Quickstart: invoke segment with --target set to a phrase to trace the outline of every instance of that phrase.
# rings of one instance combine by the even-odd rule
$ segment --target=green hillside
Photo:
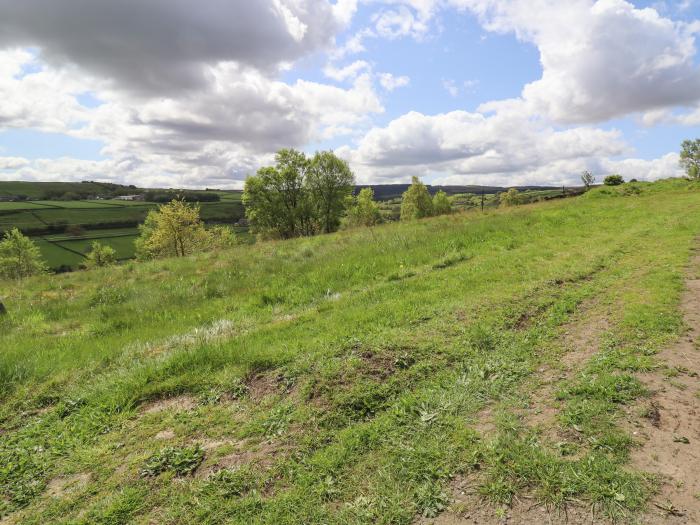
[[[70,192],[79,195],[115,195],[132,193],[136,188],[135,186],[127,186],[118,184],[84,181],[86,182],[40,182],[18,181],[0,181],[0,196],[23,196],[31,200],[38,200],[56,197]]]
[[[655,354],[684,331],[679,302],[686,268],[700,229],[700,186],[680,179],[594,190],[584,196],[505,209],[477,211],[290,241],[266,242],[191,258],[164,260],[0,284],[0,295],[9,313],[0,318],[0,514],[7,523],[278,524],[431,523],[432,517],[462,514],[470,505],[486,507],[494,524],[518,503],[628,521],[651,507],[656,484],[629,460],[640,436],[632,433],[649,413],[648,375],[667,369]],[[471,503],[455,503],[455,494],[469,494]]]

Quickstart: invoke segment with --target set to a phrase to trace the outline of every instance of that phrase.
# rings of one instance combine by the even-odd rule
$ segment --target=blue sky
[[[404,182],[414,175],[438,183],[541,184],[575,183],[585,168],[601,177],[613,172],[642,179],[679,175],[677,153],[681,140],[700,136],[700,60],[695,49],[700,16],[700,2],[627,2],[623,0],[317,0],[203,1],[199,6],[183,0],[153,0],[148,10],[138,0],[96,1],[87,11],[79,0],[65,0],[59,8],[50,0],[6,4],[0,32],[0,179],[53,180],[99,179],[147,185],[240,187],[246,176],[272,161],[275,150],[292,146],[309,152],[331,148],[350,162],[359,182]],[[49,26],[37,22],[39,12],[53,20]],[[103,25],[108,10],[113,24]]]

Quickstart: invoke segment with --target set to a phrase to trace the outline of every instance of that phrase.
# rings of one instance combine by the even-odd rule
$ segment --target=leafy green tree
[[[339,158],[331,151],[316,152],[311,162],[311,168],[308,173],[305,181],[305,185],[309,192],[309,196],[314,205],[316,218],[320,229],[323,233],[330,233],[338,229],[342,215],[345,210],[347,197],[351,195],[355,183],[354,176],[346,161]]]
[[[189,204],[181,200],[173,200],[172,202],[149,212],[144,223],[139,227],[141,234],[136,240],[136,253],[138,259],[149,259],[161,257],[180,257],[190,255],[207,248],[210,239],[200,217],[199,205]]]
[[[595,176],[588,171],[588,170],[584,170],[581,176],[581,179],[587,191],[595,182]]]
[[[522,203],[522,197],[519,191],[515,188],[510,188],[507,192],[499,193],[499,201],[500,205],[506,207],[510,206],[514,206]]]
[[[613,186],[620,185],[624,183],[624,180],[622,176],[617,174],[612,174],[614,175],[609,175],[605,177],[604,182],[605,185],[609,186]]]
[[[401,212],[400,216],[401,220],[412,220],[427,217],[433,215],[433,202],[426,186],[421,182],[419,178],[414,176],[411,185],[402,197]]]
[[[6,233],[2,241],[0,241],[0,277],[11,279],[19,279],[37,274],[45,273],[48,269],[41,256],[40,250],[32,240],[25,236],[16,228],[15,228]]]
[[[682,143],[679,162],[685,170],[689,178],[696,180],[700,179],[700,139],[696,139],[694,140],[684,140]]]
[[[116,252],[112,247],[104,245],[97,241],[93,241],[91,250],[87,255],[85,265],[88,268],[92,268],[108,266],[114,264],[116,261]]]
[[[382,222],[382,216],[378,204],[374,199],[374,192],[372,188],[368,187],[362,189],[359,193],[356,198],[351,199],[352,204],[348,206],[348,211],[346,221],[347,227],[369,226],[373,226]]]
[[[434,215],[444,215],[452,213],[452,205],[450,200],[447,194],[443,190],[439,190],[433,197],[433,211]]]
[[[280,150],[276,156],[276,166],[260,168],[255,176],[248,177],[245,183],[243,198],[246,216],[250,223],[252,231],[270,237],[289,238],[301,235],[312,229],[310,213],[311,209],[304,186],[304,178],[311,165],[303,153],[293,150]]]
[[[331,232],[337,229],[346,206],[347,196],[351,193],[354,182],[354,177],[346,162],[338,158],[331,152],[319,152],[310,160],[301,152],[291,149],[284,149],[276,153],[275,166],[261,168],[257,173],[246,180],[243,197],[247,217],[253,231],[266,237],[283,238],[312,235],[319,232]]]

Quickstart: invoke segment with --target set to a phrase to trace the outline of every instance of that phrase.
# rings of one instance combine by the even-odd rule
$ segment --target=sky
[[[590,170],[599,180],[612,173],[644,180],[681,175],[677,155],[682,139],[700,137],[700,63],[696,40],[700,32],[700,0],[670,2],[607,0],[153,0],[0,0],[0,180],[107,181],[150,187],[241,188],[247,176],[273,163],[276,150],[293,147],[309,153],[329,149],[348,161],[359,183],[404,183],[416,175],[431,184],[578,185],[582,170]]]

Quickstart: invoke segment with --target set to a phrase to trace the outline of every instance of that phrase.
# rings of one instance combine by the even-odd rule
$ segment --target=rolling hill
[[[672,391],[678,404],[697,402],[697,357],[682,367],[663,353],[686,333],[682,297],[685,279],[700,272],[700,261],[691,258],[700,228],[700,185],[681,180],[595,189],[582,197],[481,212],[477,211],[290,241],[262,242],[228,251],[0,284],[0,295],[8,313],[0,318],[0,510],[4,523],[194,523],[287,524],[310,523],[500,523],[505,516],[526,523],[629,520],[647,516],[675,519],[673,501],[693,506],[693,479],[677,479],[670,483],[648,477],[664,468],[652,458],[664,448],[679,451],[666,459],[693,465],[695,437],[682,433],[657,444],[649,435],[670,428],[667,407],[656,403],[659,384]],[[691,523],[698,506],[681,511]],[[672,503],[656,508],[659,493]]]

